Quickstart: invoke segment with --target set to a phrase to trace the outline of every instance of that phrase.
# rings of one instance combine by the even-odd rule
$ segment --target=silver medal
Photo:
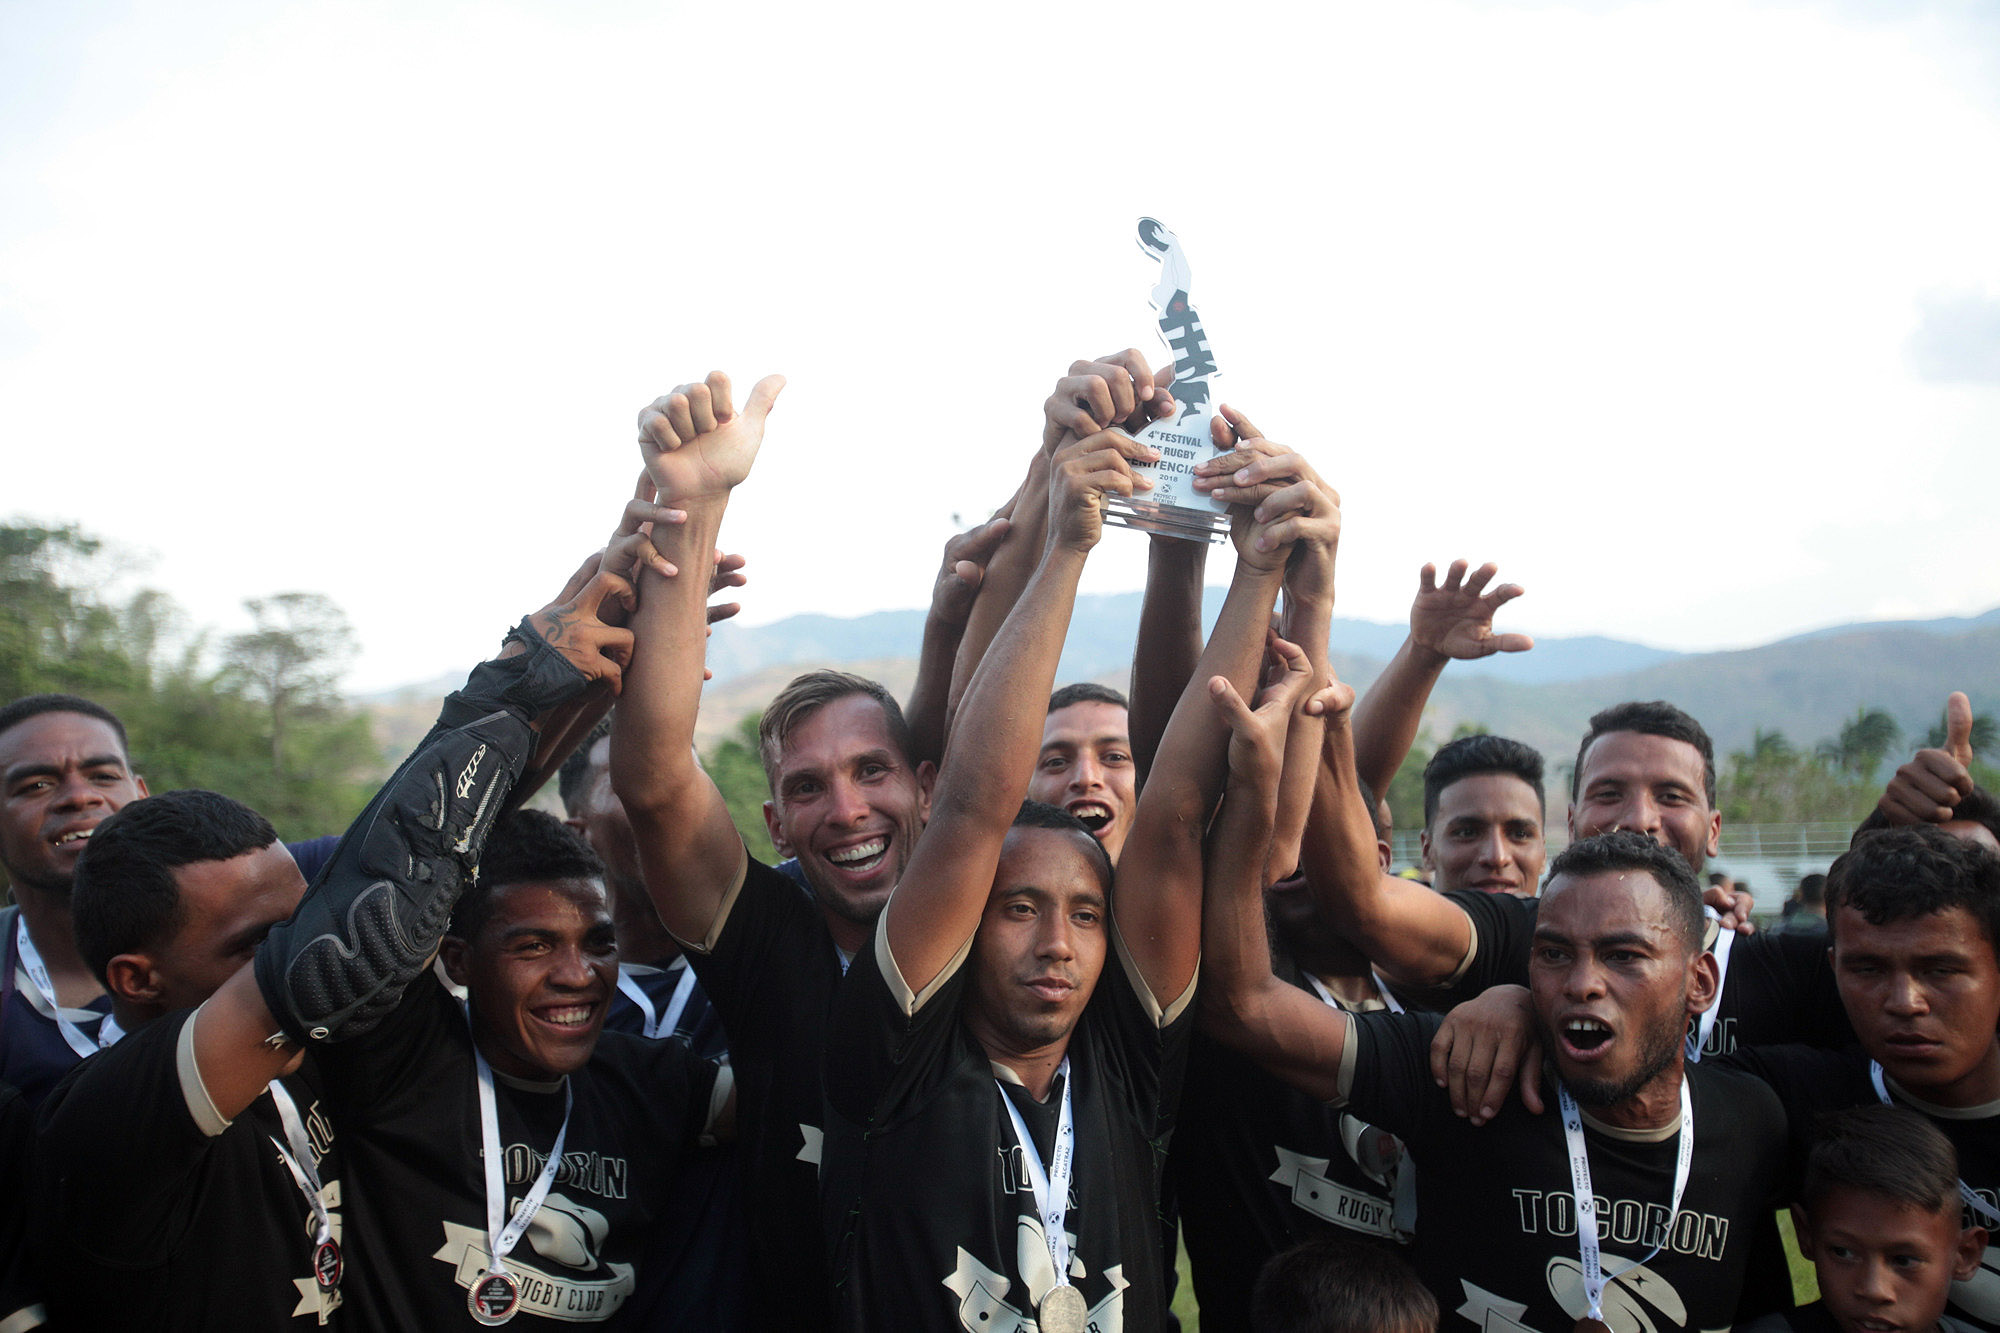
[[[343,1270],[343,1258],[339,1245],[330,1239],[316,1245],[312,1257],[312,1264],[315,1280],[321,1290],[331,1292],[338,1287]]]
[[[1089,1311],[1082,1293],[1073,1285],[1065,1284],[1053,1288],[1044,1296],[1037,1308],[1036,1318],[1040,1333],[1084,1333],[1088,1323]]]
[[[476,1279],[468,1294],[468,1308],[474,1320],[482,1325],[493,1326],[503,1324],[512,1318],[519,1308],[519,1283],[511,1274],[488,1272]]]

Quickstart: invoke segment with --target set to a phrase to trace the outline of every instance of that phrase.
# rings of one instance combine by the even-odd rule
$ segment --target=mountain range
[[[1777,730],[1802,747],[1830,737],[1860,708],[1884,708],[1903,725],[1910,749],[1939,718],[1947,692],[1966,690],[1977,712],[2000,704],[2000,607],[1979,616],[1832,626],[1746,649],[1688,654],[1601,636],[1539,638],[1533,651],[1451,664],[1433,695],[1424,726],[1434,739],[1448,738],[1462,722],[1515,737],[1545,751],[1553,772],[1564,768],[1593,711],[1619,700],[1665,698],[1682,706],[1708,726],[1721,754],[1748,746],[1756,729]],[[899,609],[852,618],[802,614],[760,626],[718,624],[708,650],[714,679],[705,689],[699,740],[705,747],[730,731],[801,670],[832,665],[875,677],[904,697],[913,681],[925,612]],[[1124,688],[1142,599],[1138,593],[1080,596],[1057,679],[1095,679]],[[1349,683],[1365,690],[1404,639],[1406,626],[1336,617],[1331,636],[1334,669]],[[425,682],[359,700],[385,724],[388,747],[417,713],[417,735],[429,718],[428,704],[458,682]],[[1224,592],[1210,587],[1203,608],[1211,624]]]

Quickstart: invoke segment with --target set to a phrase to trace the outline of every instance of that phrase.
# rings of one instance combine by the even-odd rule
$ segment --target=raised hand
[[[1426,564],[1420,574],[1420,589],[1411,607],[1411,643],[1418,649],[1441,659],[1473,660],[1501,652],[1523,652],[1533,648],[1533,638],[1519,633],[1495,634],[1491,625],[1497,610],[1524,592],[1520,585],[1504,584],[1487,593],[1486,588],[1497,573],[1497,565],[1485,563],[1467,577],[1468,562],[1458,559],[1451,564],[1441,585],[1437,580],[1435,564]]]
[[[1946,706],[1946,745],[1942,748],[1924,748],[1896,771],[1876,807],[1891,824],[1941,823],[1950,819],[1956,806],[1973,792],[1974,782],[1969,770],[1974,754],[1972,743],[1973,715],[1968,697],[1960,691],[1950,694]]]
[[[1194,490],[1230,504],[1255,505],[1303,480],[1325,487],[1323,481],[1301,454],[1266,438],[1246,417],[1225,403],[1217,408],[1229,430],[1215,429],[1215,444],[1224,451],[1195,465]]]
[[[997,517],[965,532],[956,534],[947,541],[933,594],[932,615],[944,624],[965,626],[984,578],[987,565],[1010,531],[1011,523],[1007,517]]]
[[[1206,682],[1210,699],[1230,730],[1228,765],[1233,777],[1275,785],[1282,771],[1286,739],[1295,714],[1310,703],[1321,702],[1313,691],[1313,672],[1304,649],[1271,633],[1266,639],[1267,667],[1265,682],[1257,692],[1255,709],[1246,704],[1227,676],[1215,675]]]
[[[1044,405],[1045,420],[1042,447],[1045,454],[1052,454],[1067,437],[1082,438],[1118,425],[1132,434],[1151,421],[1172,415],[1178,409],[1166,386],[1172,381],[1172,363],[1155,373],[1137,349],[1128,349],[1093,361],[1075,361]]]
[[[620,620],[636,607],[636,595],[629,581],[600,570],[579,590],[573,593],[566,587],[562,596],[529,617],[533,628],[592,682],[603,682],[615,695],[622,686],[622,670],[630,661],[634,637],[630,630],[607,622],[606,615]]]
[[[1309,564],[1330,581],[1332,558],[1338,543],[1342,520],[1338,495],[1297,452],[1267,439],[1245,415],[1223,404],[1213,425],[1216,446],[1229,451],[1211,462],[1239,461],[1237,472],[1220,474],[1226,482],[1245,477],[1245,485],[1207,489],[1231,503],[1231,534],[1240,561],[1260,570],[1276,570],[1292,558],[1303,568]],[[1197,465],[1198,474],[1212,464]]]
[[[1121,430],[1103,430],[1060,445],[1050,462],[1048,545],[1053,548],[1059,544],[1078,551],[1090,551],[1101,537],[1107,494],[1131,495],[1137,490],[1151,490],[1154,482],[1133,472],[1131,464],[1158,461],[1158,451],[1137,442]]]
[[[762,441],[766,419],[786,381],[774,374],[758,381],[740,413],[733,405],[730,379],[718,370],[701,383],[685,384],[646,407],[639,415],[639,441],[646,468],[661,500],[677,505],[723,496],[748,476]]]

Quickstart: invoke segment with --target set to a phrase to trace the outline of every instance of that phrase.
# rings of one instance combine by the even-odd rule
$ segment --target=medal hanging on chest
[[[473,1319],[482,1325],[497,1326],[510,1320],[518,1310],[520,1294],[518,1280],[510,1273],[503,1271],[487,1271],[475,1280],[468,1293],[468,1308]]]
[[[1085,1333],[1088,1321],[1088,1307],[1082,1294],[1075,1286],[1065,1283],[1051,1289],[1043,1298],[1037,1307],[1036,1316],[1040,1333]]]
[[[1039,1150],[1020,1112],[1002,1087],[999,1094],[1021,1149],[1024,1167],[1043,1229],[1055,1283],[1036,1304],[1036,1321],[1042,1333],[1084,1333],[1088,1323],[1088,1307],[1081,1293],[1069,1281],[1070,1248],[1065,1223],[1074,1163],[1074,1134],[1070,1064],[1066,1055],[1056,1071],[1063,1088],[1052,1162],[1045,1169]]]
[[[473,1320],[485,1326],[504,1324],[520,1310],[521,1286],[519,1279],[507,1270],[505,1261],[546,1199],[563,1155],[573,1104],[573,1084],[564,1078],[565,1107],[562,1124],[538,1178],[510,1219],[502,1223],[506,1195],[503,1173],[493,1069],[476,1047],[476,1035],[473,1050],[477,1076],[486,1200],[489,1267],[478,1274],[468,1292],[467,1305]]]
[[[332,1233],[330,1212],[325,1202],[316,1163],[303,1121],[293,1100],[281,1081],[273,1080],[268,1088],[284,1130],[284,1141],[272,1140],[297,1187],[311,1208],[314,1221],[314,1244],[310,1261],[314,1281],[322,1299],[322,1309],[331,1308],[329,1300],[337,1291],[344,1268],[342,1252]]]

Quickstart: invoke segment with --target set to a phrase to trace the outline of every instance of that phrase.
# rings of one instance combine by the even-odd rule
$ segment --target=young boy
[[[1439,1320],[1438,1303],[1408,1264],[1377,1246],[1324,1234],[1271,1258],[1258,1277],[1250,1304],[1250,1324],[1257,1333],[1435,1333]]]
[[[1829,1116],[1809,1157],[1799,1205],[1792,1207],[1801,1252],[1815,1264],[1822,1299],[1788,1314],[1769,1316],[1746,1327],[1748,1333],[1952,1333],[1977,1327],[1944,1316],[1953,1281],[1967,1280],[1978,1266],[1988,1238],[1983,1227],[1967,1225],[1960,1195],[1958,1158],[1951,1144],[1929,1120],[1905,1108],[1877,1104]]]

